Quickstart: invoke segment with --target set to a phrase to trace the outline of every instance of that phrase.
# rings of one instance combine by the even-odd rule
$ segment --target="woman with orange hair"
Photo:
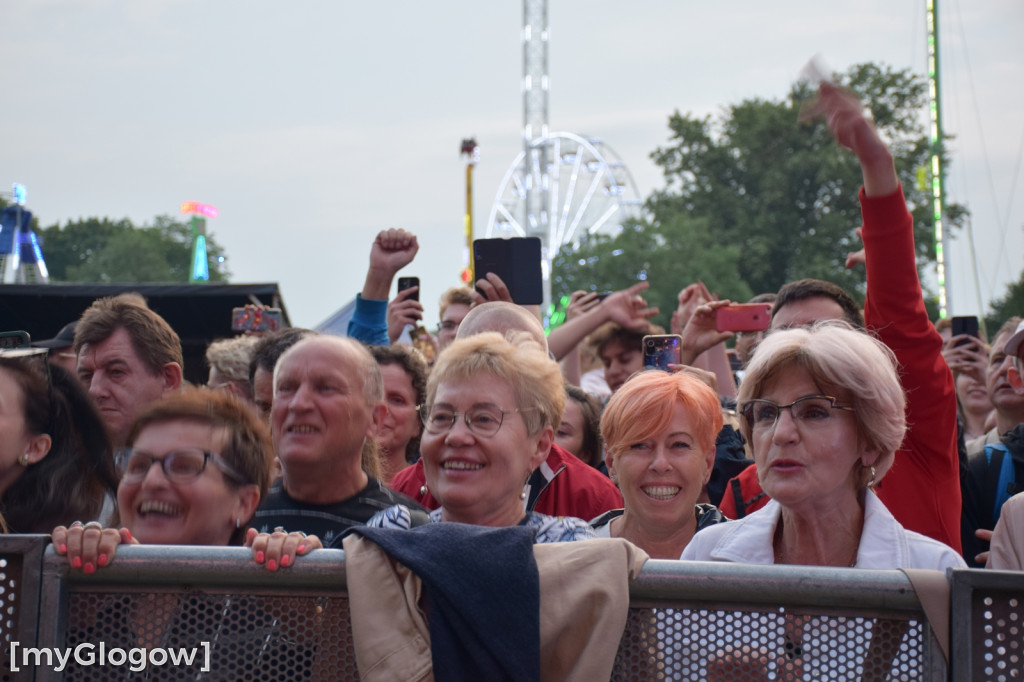
[[[606,462],[610,476],[620,487],[625,503],[625,509],[608,511],[590,522],[600,536],[625,538],[644,550],[653,558],[677,559],[698,529],[727,520],[712,504],[698,504],[714,465],[716,437],[723,425],[720,403],[714,391],[690,369],[671,374],[659,371],[649,371],[633,376],[611,397],[602,416],[601,431],[606,447]]]

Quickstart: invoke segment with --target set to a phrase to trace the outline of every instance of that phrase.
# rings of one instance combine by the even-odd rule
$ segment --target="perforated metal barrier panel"
[[[33,535],[7,536],[0,545],[0,645],[4,649],[0,658],[0,682],[32,680],[32,671],[12,671],[10,656],[12,643],[34,646],[36,636],[42,555],[48,541],[48,536]]]
[[[990,680],[1001,682],[1024,679],[1024,572],[961,570],[952,572],[952,600],[953,676],[955,680]]]
[[[0,603],[6,680],[358,680],[350,629],[343,552],[321,549],[289,570],[271,573],[249,561],[247,551],[235,548],[129,547],[119,551],[113,564],[90,576],[68,572],[66,561],[47,550],[45,558],[12,551],[0,538]],[[910,583],[901,572],[650,561],[630,588],[631,610],[614,666],[612,680],[947,680],[947,666]],[[979,571],[953,572],[953,680],[1022,679],[1024,575]],[[14,671],[9,657],[11,641],[37,647],[36,659]],[[64,665],[46,659],[44,653],[77,651]],[[23,598],[38,583],[39,604]]]

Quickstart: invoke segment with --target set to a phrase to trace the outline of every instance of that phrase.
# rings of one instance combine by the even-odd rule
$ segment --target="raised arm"
[[[597,306],[572,320],[568,320],[548,334],[549,349],[559,361],[571,351],[589,334],[606,322],[612,321],[623,327],[634,329],[645,327],[648,319],[658,313],[658,307],[649,307],[640,292],[649,287],[649,282],[640,282],[610,295]]]
[[[387,301],[394,276],[402,268],[411,263],[418,251],[418,244],[416,236],[400,228],[391,228],[378,233],[371,248],[369,267],[361,294],[357,297],[356,309],[348,325],[348,335],[365,343],[375,345],[389,345],[387,314]]]

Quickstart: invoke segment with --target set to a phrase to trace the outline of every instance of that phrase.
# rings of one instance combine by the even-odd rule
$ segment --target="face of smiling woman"
[[[626,513],[648,527],[668,529],[678,528],[686,524],[694,525],[694,507],[713,465],[715,452],[713,441],[710,448],[703,451],[696,438],[696,431],[684,405],[676,403],[669,426],[643,440],[635,443],[615,444],[615,454],[607,456],[609,471],[616,476],[625,502]]]
[[[238,521],[244,523],[251,517],[259,498],[256,485],[236,486],[211,459],[197,477],[184,481],[172,481],[167,478],[158,462],[153,463],[140,481],[123,480],[118,489],[118,501],[123,524],[142,544],[168,544],[227,545]],[[176,450],[191,448],[213,453],[216,457],[224,444],[224,432],[208,424],[190,420],[173,420],[153,423],[143,428],[132,446],[133,450],[159,459]]]
[[[421,447],[427,484],[433,496],[442,503],[442,519],[477,525],[504,526],[517,524],[524,516],[523,502],[520,496],[528,474],[548,456],[554,430],[548,425],[535,435],[529,435],[522,414],[510,411],[517,408],[512,387],[487,373],[460,381],[442,382],[437,388],[432,406],[459,413],[451,429],[435,433],[424,430]],[[505,411],[500,427],[494,435],[484,438],[469,429],[463,417],[465,411],[486,405]]]

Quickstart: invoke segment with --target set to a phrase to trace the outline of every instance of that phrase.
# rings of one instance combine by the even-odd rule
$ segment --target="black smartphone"
[[[979,338],[979,320],[977,316],[954,316],[951,320],[951,326],[952,336],[967,335]],[[956,343],[957,347],[968,344],[970,341],[962,340]]]
[[[670,371],[668,364],[681,364],[681,354],[682,340],[680,335],[667,334],[665,335],[648,335],[643,337],[642,342],[644,365],[644,369],[658,369]]]
[[[541,239],[533,237],[503,239],[478,239],[473,242],[475,279],[483,279],[487,273],[493,273],[499,276],[508,288],[514,304],[536,305],[543,303],[543,284],[541,266]]]
[[[420,301],[419,291],[420,281],[418,277],[398,277],[397,291],[400,292],[413,287],[417,287],[417,291],[412,294],[409,298],[416,301]]]

